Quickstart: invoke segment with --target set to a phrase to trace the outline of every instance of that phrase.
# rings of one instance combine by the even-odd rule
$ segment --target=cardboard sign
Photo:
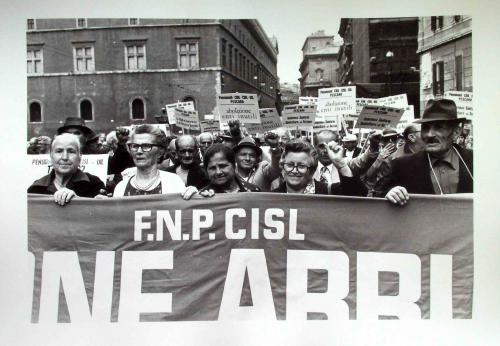
[[[345,116],[346,121],[347,120],[357,120],[358,117],[362,110],[364,106],[370,105],[371,106],[375,106],[379,105],[378,100],[380,99],[374,98],[356,98],[356,114],[350,114]]]
[[[282,114],[282,118],[283,126],[288,128],[295,129],[298,127],[301,128],[309,128],[313,127],[316,115],[316,106],[312,105],[288,105],[284,107]]]
[[[84,172],[97,176],[103,183],[106,183],[109,154],[99,154],[97,155],[82,155],[79,169]],[[39,155],[27,155],[29,167],[27,174],[26,189],[35,181],[50,173],[52,166],[50,156],[49,154],[43,154]]]
[[[469,120],[472,120],[473,116],[473,92],[455,91],[447,91],[444,95],[445,98],[453,100],[456,104],[457,108],[457,117],[460,118],[464,117]]]
[[[381,130],[388,126],[392,127],[396,127],[404,112],[404,110],[399,108],[386,107],[380,106],[365,106],[362,111],[356,123],[355,128],[375,129],[379,129]]]
[[[349,87],[339,87],[319,89],[318,94],[317,114],[316,121],[339,121],[339,115],[356,114],[356,87],[351,86]]]
[[[195,130],[199,131],[200,129],[200,125],[199,121],[198,112],[197,111],[193,111],[177,108],[175,109],[176,125],[184,129],[189,130]]]
[[[299,97],[299,104],[302,105],[317,105],[318,99],[318,97],[311,97],[305,96],[307,97]]]
[[[253,134],[262,133],[282,127],[282,122],[276,109],[274,108],[265,108],[263,109],[259,109],[261,124],[245,124],[245,127],[249,133]]]
[[[378,105],[385,106],[387,106],[397,108],[403,108],[407,106],[408,106],[407,95],[405,94],[400,94],[398,95],[391,96],[380,98],[378,100]]]
[[[168,118],[169,124],[176,124],[175,112],[175,108],[177,108],[189,110],[193,111],[195,110],[193,101],[189,101],[187,102],[179,102],[171,104],[168,104],[165,106]]]
[[[339,127],[337,121],[318,121],[316,120],[313,126],[313,132],[316,133],[317,133],[323,130],[327,130],[338,131],[339,129]]]
[[[220,130],[220,124],[218,120],[202,120],[204,121],[200,121],[201,132],[219,132]]]
[[[220,117],[221,123],[226,123],[230,120],[240,120],[241,123],[248,124],[260,124],[259,108],[257,95],[253,94],[230,93],[228,94],[223,94],[217,95],[217,107]]]
[[[168,124],[146,124],[148,125],[158,128],[164,132],[166,136],[169,136],[170,134],[170,129],[168,128]],[[136,124],[137,125],[122,126],[120,127],[128,129],[131,134],[137,126],[140,126]]]
[[[405,127],[411,123],[415,120],[414,115],[414,109],[413,105],[410,105],[404,108],[404,112],[396,128],[398,132],[402,132],[405,128]]]

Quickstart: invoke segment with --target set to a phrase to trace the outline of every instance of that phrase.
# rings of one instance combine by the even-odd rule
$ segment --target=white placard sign
[[[108,162],[109,156],[108,154],[97,154],[93,155],[82,155],[79,169],[85,172],[97,176],[105,185],[107,177]],[[29,170],[27,170],[27,178],[26,187],[28,187],[35,181],[48,174],[52,167],[50,156],[49,154],[43,154],[39,155],[29,155],[27,156],[29,164]]]
[[[299,104],[302,105],[316,105],[318,101],[318,97],[312,97],[307,96],[303,97],[299,97]]]
[[[165,106],[168,118],[169,124],[176,124],[175,112],[175,108],[179,108],[188,110],[193,111],[195,110],[193,101],[188,101],[186,102],[179,102],[171,104],[168,104]]]
[[[346,120],[357,120],[357,118],[361,112],[363,107],[368,105],[371,106],[375,106],[379,105],[378,100],[377,98],[356,98],[356,115],[348,115],[346,116]]]
[[[398,94],[400,95],[396,95],[380,98],[378,100],[378,105],[391,107],[398,108],[404,108],[408,106],[407,95],[405,94]]]
[[[199,121],[198,112],[179,108],[175,108],[176,125],[184,129],[189,130],[200,130],[200,125]]]
[[[309,128],[313,127],[316,115],[316,105],[298,105],[288,105],[284,107],[282,114],[282,118],[283,126],[289,128],[296,129],[297,127],[302,128]]]
[[[220,130],[220,122],[217,120],[203,120],[201,121],[200,122],[201,132],[219,132]]]
[[[453,100],[456,104],[457,108],[457,117],[461,118],[464,117],[467,119],[472,120],[473,116],[473,92],[455,91],[447,91],[444,95],[445,98]]]
[[[258,133],[262,133],[282,127],[282,123],[278,113],[275,108],[265,108],[259,109],[261,124],[245,124],[245,127],[249,133],[254,134]]]
[[[338,115],[356,114],[356,87],[352,86],[348,87],[339,87],[319,89],[318,93],[317,116],[318,121],[334,120],[338,122]]]
[[[388,126],[392,127],[396,127],[404,112],[404,109],[390,107],[378,106],[365,106],[362,111],[358,118],[355,128],[378,129],[383,129]]]
[[[316,120],[313,126],[313,132],[316,133],[320,132],[320,131],[328,129],[329,130],[335,131],[339,130],[338,123],[335,121],[318,121]]]
[[[164,132],[166,136],[168,136],[170,135],[170,131],[167,124],[146,124],[144,125],[149,125],[153,127],[158,128]],[[137,125],[139,124],[133,124],[135,125],[121,126],[121,128],[123,128],[128,129],[130,133],[138,126],[142,125],[144,124]]]
[[[258,103],[258,98],[256,94],[228,93],[230,94],[223,94],[217,95],[217,107],[220,117],[221,123],[226,123],[230,120],[240,120],[241,123],[248,124],[260,124],[259,108]]]
[[[405,128],[405,127],[411,123],[415,120],[414,115],[414,109],[413,105],[410,105],[404,108],[404,112],[399,122],[395,128],[399,131],[397,132],[402,132]]]

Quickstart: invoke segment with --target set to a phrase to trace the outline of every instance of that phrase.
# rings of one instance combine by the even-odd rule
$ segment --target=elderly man
[[[280,173],[279,163],[280,159],[281,151],[278,145],[278,139],[277,135],[271,132],[265,133],[265,142],[269,145],[271,157],[271,163],[261,159],[262,153],[261,148],[257,146],[254,139],[250,137],[246,137],[241,140],[236,147],[233,148],[236,156],[236,172],[244,180],[257,186],[263,191],[270,191],[273,180],[279,177]]]
[[[182,135],[176,139],[175,144],[178,163],[165,169],[167,172],[176,173],[184,182],[186,186],[194,186],[198,189],[200,189],[208,184],[209,180],[200,165],[198,154],[198,149],[195,138],[190,135]]]
[[[84,151],[85,145],[89,139],[95,136],[95,134],[92,129],[91,129],[85,125],[85,121],[83,119],[75,117],[67,117],[63,125],[57,129],[57,134],[68,133],[74,134],[79,138],[81,145],[81,150]]]
[[[208,132],[204,132],[197,136],[197,138],[198,146],[200,150],[200,151],[202,158],[208,148],[214,143],[214,138],[212,134]]]
[[[361,148],[357,146],[357,138],[355,134],[347,134],[347,135],[343,137],[342,142],[345,150],[344,151],[344,157],[349,161],[355,158],[360,154],[361,150]]]
[[[421,124],[417,123],[411,123],[406,126],[402,134],[404,141],[404,145],[399,147],[393,155],[393,159],[400,157],[409,155],[420,151],[424,149],[425,145],[420,136],[421,130]]]
[[[414,121],[421,124],[421,137],[425,145],[425,149],[414,154],[398,158],[392,161],[392,175],[391,188],[386,195],[386,199],[395,204],[404,205],[409,199],[409,193],[422,194],[438,194],[469,193],[473,192],[473,155],[472,151],[453,146],[454,142],[461,132],[460,124],[465,118],[457,118],[457,108],[454,101],[446,99],[430,100],[427,104],[421,119]]]
[[[56,136],[52,143],[50,153],[51,163],[53,168],[49,174],[34,182],[28,189],[28,193],[46,194],[53,195],[56,203],[63,206],[71,201],[75,196],[86,197],[94,197],[100,193],[104,193],[104,183],[97,177],[91,174],[82,172],[79,168],[81,157],[81,143],[78,136],[64,132],[63,134]]]

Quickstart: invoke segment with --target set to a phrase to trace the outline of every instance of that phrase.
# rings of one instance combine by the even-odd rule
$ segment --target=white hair
[[[58,140],[64,140],[73,141],[77,144],[78,152],[81,153],[81,148],[82,146],[79,138],[77,135],[69,133],[61,133],[63,134],[55,135],[51,145],[50,148],[51,152],[53,148],[53,147]]]

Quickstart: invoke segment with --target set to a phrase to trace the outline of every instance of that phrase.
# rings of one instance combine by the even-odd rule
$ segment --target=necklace
[[[154,178],[148,185],[144,186],[140,186],[137,180],[137,176],[134,176],[134,184],[136,188],[142,191],[147,191],[153,186],[154,186],[157,181],[159,176],[159,172],[157,171],[155,176],[154,177]]]

